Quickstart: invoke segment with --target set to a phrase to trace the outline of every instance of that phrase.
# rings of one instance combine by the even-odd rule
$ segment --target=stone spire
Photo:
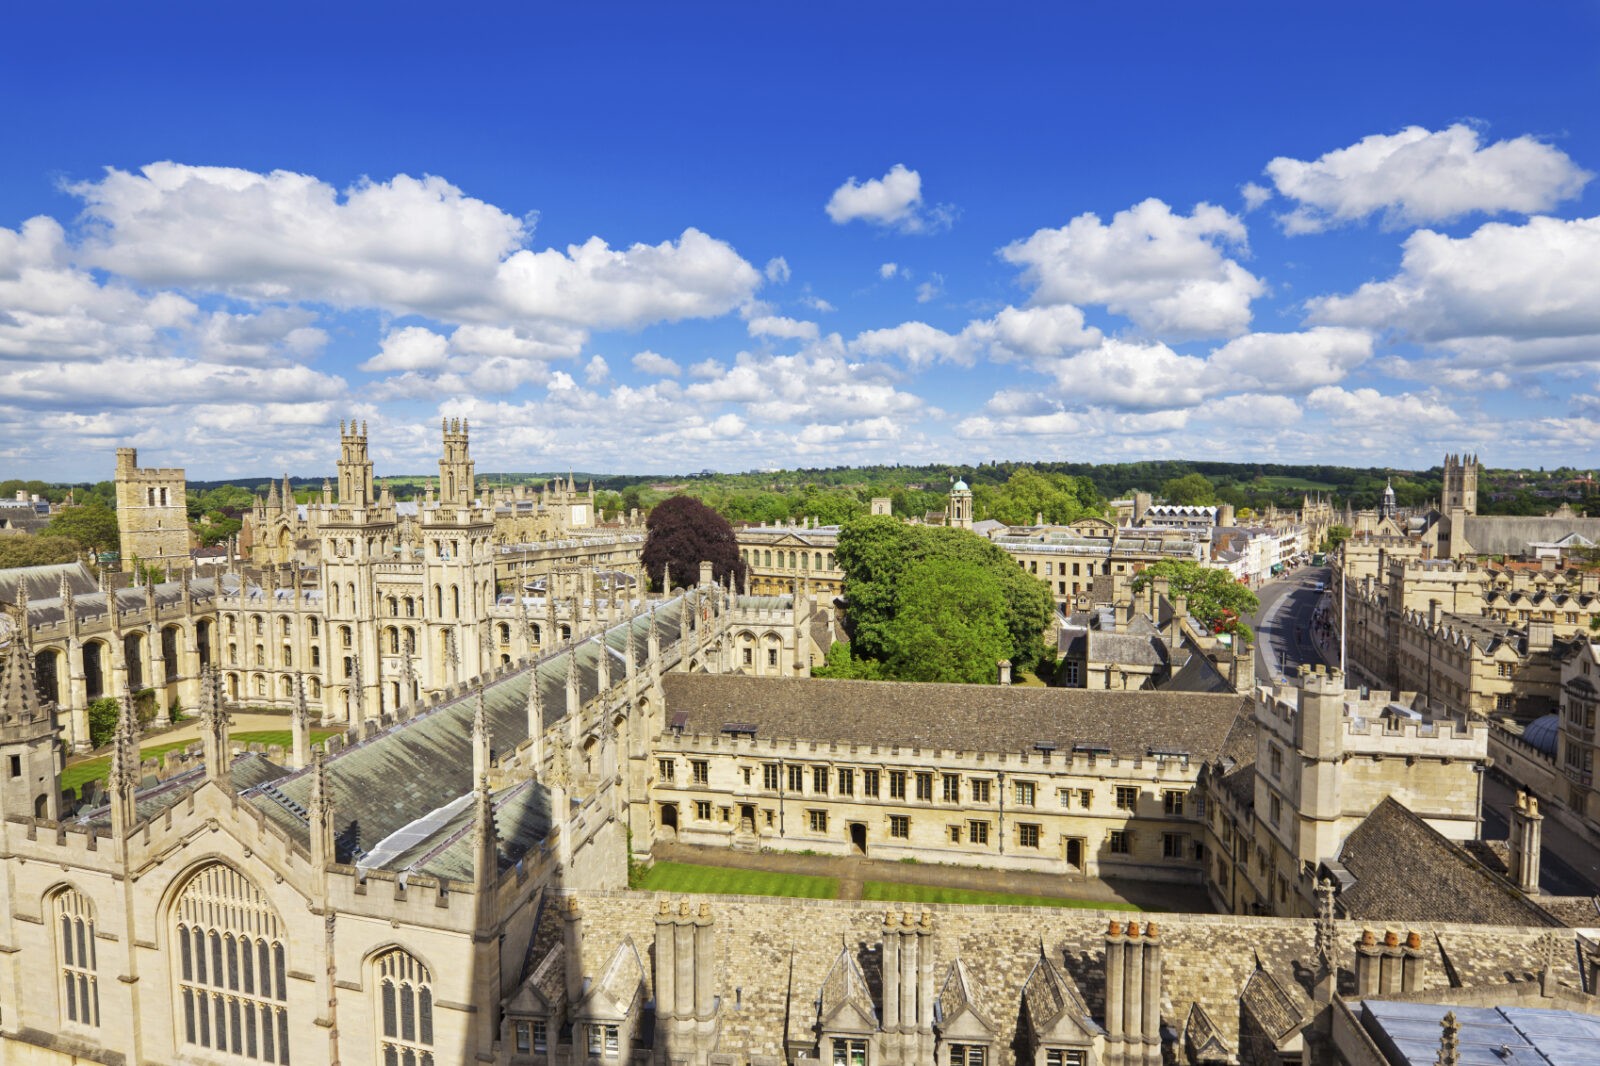
[[[543,698],[538,676],[538,669],[536,665],[529,668],[529,681],[526,708],[529,735],[534,745],[533,760],[535,773],[542,762],[543,752],[544,718]]]
[[[597,688],[601,694],[610,688],[610,654],[604,628],[602,628],[595,641],[597,649]]]
[[[405,639],[401,664],[400,694],[398,712],[400,708],[410,708],[409,713],[414,713],[416,701],[416,678],[413,657],[415,653],[414,642],[409,636]]]
[[[35,720],[44,712],[44,706],[39,697],[27,621],[26,581],[20,583],[17,605],[9,614],[14,627],[11,645],[0,674],[0,724],[18,724]]]
[[[293,768],[302,769],[309,765],[311,737],[310,714],[307,699],[304,674],[297,671],[295,684],[296,694],[296,704],[291,715]]]
[[[581,710],[581,694],[579,683],[576,647],[567,656],[566,689],[566,701],[565,714],[575,722]]]
[[[480,893],[492,888],[498,875],[498,842],[492,794],[487,775],[479,775],[476,779],[475,799],[474,840],[476,847],[475,877]]]
[[[365,721],[364,704],[364,685],[362,675],[360,656],[356,654],[351,656],[351,684],[350,693],[351,719],[354,724],[359,725]]]
[[[1441,1021],[1441,1035],[1440,1044],[1436,1059],[1436,1066],[1459,1066],[1460,1061],[1459,1040],[1460,1024],[1453,1010],[1447,1012]]]
[[[636,636],[632,618],[626,621],[625,665],[624,669],[626,678],[632,678],[636,671]]]
[[[311,794],[307,813],[313,866],[320,870],[336,860],[336,848],[331,793],[327,777],[325,753],[319,748],[313,755],[311,778]]]
[[[1335,958],[1337,947],[1335,940],[1337,934],[1334,916],[1334,886],[1329,878],[1323,876],[1316,886],[1317,910],[1315,929],[1315,949],[1319,965],[1316,976],[1315,995],[1317,1003],[1331,1003],[1337,970]]]
[[[484,692],[480,686],[477,693],[472,728],[473,775],[475,781],[486,778],[489,771],[492,754],[492,733],[489,723]]]
[[[140,759],[136,709],[132,692],[128,690],[122,701],[113,743],[108,780],[114,836],[119,840],[125,837],[135,820],[135,794],[139,780]]]
[[[208,670],[202,680],[202,699],[200,728],[207,779],[226,784],[229,773],[231,757],[228,733],[229,717],[224,707],[221,678],[215,670]]]

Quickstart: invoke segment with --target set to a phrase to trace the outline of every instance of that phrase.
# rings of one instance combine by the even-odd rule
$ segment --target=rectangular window
[[[804,767],[793,765],[787,766],[788,774],[788,791],[795,793],[801,793],[804,789]]]
[[[962,827],[959,825],[949,825],[948,830],[951,844],[959,844],[962,842]]]
[[[1039,848],[1040,828],[1039,824],[1023,823],[1018,823],[1018,840],[1019,846],[1030,848]]]
[[[753,665],[753,649],[749,648],[745,648],[742,653],[743,659],[743,664],[747,666]]]
[[[862,794],[866,797],[876,798],[879,796],[880,772],[875,769],[863,769],[862,774]]]
[[[889,786],[889,798],[903,801],[906,797],[906,772],[892,769],[888,772]]]
[[[1130,854],[1130,838],[1128,832],[1124,830],[1111,830],[1108,834],[1108,850],[1114,854]]]
[[[1283,751],[1274,744],[1270,749],[1270,763],[1272,776],[1276,778],[1281,778],[1283,773]]]
[[[544,1053],[547,1049],[547,1023],[543,1021],[534,1021],[532,1025],[533,1031],[533,1050],[537,1053]]]
[[[1184,802],[1185,796],[1184,792],[1177,790],[1166,790],[1163,794],[1163,808],[1166,815],[1174,817],[1181,817],[1184,812]]]
[[[833,1039],[833,1066],[867,1066],[867,1041],[858,1039]]]
[[[823,833],[827,831],[828,823],[828,812],[824,810],[809,810],[808,815],[810,831],[818,833]]]
[[[1058,796],[1059,806],[1063,808],[1069,808],[1071,805],[1071,801],[1073,793],[1072,789],[1063,788],[1058,790]]]
[[[691,764],[692,780],[694,784],[703,785],[708,783],[708,762],[705,760],[691,760]]]
[[[916,777],[916,800],[931,802],[933,797],[933,784],[934,774],[926,772],[917,772]]]
[[[972,799],[974,803],[990,803],[991,781],[987,779],[975,779],[971,781]]]
[[[1027,781],[1017,781],[1014,786],[1014,795],[1015,803],[1019,806],[1033,807],[1035,803],[1035,783]]]
[[[829,769],[825,766],[813,767],[812,780],[813,792],[820,795],[826,795],[829,790]]]
[[[1183,834],[1165,833],[1163,837],[1163,858],[1180,860],[1185,858],[1187,837]]]
[[[11,755],[9,758],[9,776],[12,778],[17,778],[22,776],[22,761],[20,755]]]
[[[753,767],[745,766],[741,768],[743,784],[746,786],[752,785]]]
[[[986,1046],[966,1044],[952,1043],[950,1047],[950,1066],[986,1066]]]
[[[1116,806],[1118,810],[1136,811],[1139,792],[1138,788],[1134,786],[1116,786]]]
[[[1092,803],[1093,793],[1091,789],[1078,789],[1079,803],[1080,807],[1085,810],[1090,809]]]
[[[988,844],[989,828],[989,823],[985,821],[975,821],[968,822],[968,837],[969,843],[983,845]]]
[[[658,762],[658,775],[663,782],[672,783],[675,779],[675,760],[671,759],[660,759]]]
[[[953,774],[943,774],[942,779],[942,791],[943,801],[949,803],[960,803],[960,776]]]
[[[1079,1049],[1048,1049],[1046,1053],[1046,1066],[1085,1066],[1086,1060],[1086,1051]]]
[[[768,650],[768,663],[769,667],[778,667],[778,650],[773,648]]]
[[[909,816],[891,815],[889,819],[889,834],[891,838],[904,839],[909,839]]]
[[[854,795],[854,770],[846,768],[842,768],[837,771],[837,790],[840,795],[849,796]]]
[[[712,817],[712,805],[710,801],[701,800],[695,802],[697,818],[701,820],[710,820]]]
[[[763,764],[763,789],[770,791],[778,790],[780,781],[779,766],[775,763]]]
[[[1082,683],[1080,668],[1080,663],[1074,660],[1068,660],[1065,664],[1064,678],[1066,687],[1080,687]]]
[[[1270,821],[1274,826],[1278,825],[1281,817],[1281,800],[1278,796],[1274,795],[1270,799]]]

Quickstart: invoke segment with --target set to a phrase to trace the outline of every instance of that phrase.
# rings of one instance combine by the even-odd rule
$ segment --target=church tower
[[[951,527],[971,529],[973,525],[973,494],[964,480],[958,479],[954,484],[948,500],[947,509],[947,525]]]
[[[116,455],[115,488],[122,569],[130,570],[136,560],[147,565],[179,570],[191,568],[190,537],[187,512],[185,471],[181,468],[139,468],[137,462],[137,451],[133,448],[118,448]]]
[[[1444,459],[1442,511],[1446,514],[1461,512],[1471,515],[1476,515],[1479,462],[1476,456],[1458,456],[1448,453]]]
[[[338,464],[338,504],[350,507],[365,507],[374,502],[373,485],[373,467],[368,451],[366,424],[351,421],[347,429],[345,422],[340,420],[341,452]]]
[[[423,549],[424,636],[417,651],[421,664],[424,690],[435,691],[473,676],[494,665],[478,619],[486,617],[495,597],[492,502],[474,500],[474,463],[470,456],[466,420],[443,421],[439,500],[423,506],[418,516]]]
[[[453,506],[469,506],[472,502],[474,483],[474,464],[470,457],[468,446],[468,423],[463,419],[442,420],[443,453],[439,463],[440,477],[439,500],[441,504]]]

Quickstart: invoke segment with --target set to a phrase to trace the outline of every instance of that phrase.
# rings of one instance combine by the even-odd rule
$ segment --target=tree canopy
[[[1188,560],[1163,560],[1147,567],[1135,576],[1131,586],[1135,592],[1142,592],[1157,576],[1167,579],[1171,596],[1183,595],[1186,599],[1188,612],[1215,632],[1229,632],[1253,642],[1253,633],[1243,619],[1260,608],[1257,596],[1225,570],[1207,567]]]
[[[79,551],[76,542],[66,537],[7,532],[0,534],[0,569],[72,562],[78,557]]]
[[[119,546],[117,517],[114,511],[95,498],[87,502],[63,509],[40,531],[43,536],[64,537],[74,542],[81,551],[96,553],[117,550]]]
[[[1217,503],[1216,489],[1210,480],[1201,473],[1191,473],[1167,480],[1161,485],[1160,494],[1168,504],[1208,506]]]
[[[840,531],[836,558],[845,575],[846,629],[850,636],[852,658],[881,663],[885,677],[928,681],[930,672],[951,680],[993,681],[996,661],[1008,657],[1018,668],[1040,657],[1040,635],[1050,616],[1051,602],[1047,586],[1023,572],[1001,548],[964,529],[909,525],[889,516],[864,516],[846,524]],[[934,654],[931,642],[942,636],[956,647],[952,652]],[[914,665],[913,658],[928,659],[928,666]]]
[[[699,564],[706,561],[712,562],[714,579],[721,584],[731,574],[737,587],[743,585],[746,567],[740,557],[735,536],[727,520],[693,496],[676,496],[663,501],[652,510],[646,522],[647,534],[643,554],[643,562],[652,584],[660,589],[664,573],[669,566],[674,581],[687,586],[698,580]]]
[[[1005,482],[997,486],[980,485],[975,491],[975,509],[979,517],[994,519],[1009,525],[1031,525],[1040,516],[1049,524],[1066,524],[1087,516],[1104,516],[1105,502],[1090,479],[1062,474],[1042,472],[1026,467],[1018,467]]]

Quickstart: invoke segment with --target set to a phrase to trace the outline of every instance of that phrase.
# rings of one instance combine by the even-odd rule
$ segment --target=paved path
[[[1315,626],[1313,617],[1322,595],[1314,590],[1315,583],[1328,581],[1330,571],[1324,567],[1299,569],[1284,578],[1265,585],[1258,592],[1260,607],[1254,616],[1248,620],[1257,635],[1257,676],[1264,680],[1281,680],[1292,667],[1307,663],[1336,662],[1336,657],[1329,659],[1325,650],[1318,648],[1312,637]]]
[[[860,899],[867,880],[1100,902],[1124,902],[1146,909],[1208,914],[1212,909],[1204,889],[1195,885],[1162,884],[1121,879],[1076,879],[1057,874],[1000,870],[952,865],[875,860],[859,856],[824,856],[772,851],[755,852],[671,843],[657,843],[652,857],[664,861],[836,878],[839,882],[839,899]]]
[[[1541,826],[1541,845],[1540,886],[1543,891],[1556,895],[1592,895],[1600,893],[1600,852],[1587,837],[1570,829],[1555,817],[1547,814]],[[1485,839],[1506,839],[1509,835],[1508,812],[1514,801],[1514,789],[1494,776],[1486,773],[1484,781],[1481,836]]]

